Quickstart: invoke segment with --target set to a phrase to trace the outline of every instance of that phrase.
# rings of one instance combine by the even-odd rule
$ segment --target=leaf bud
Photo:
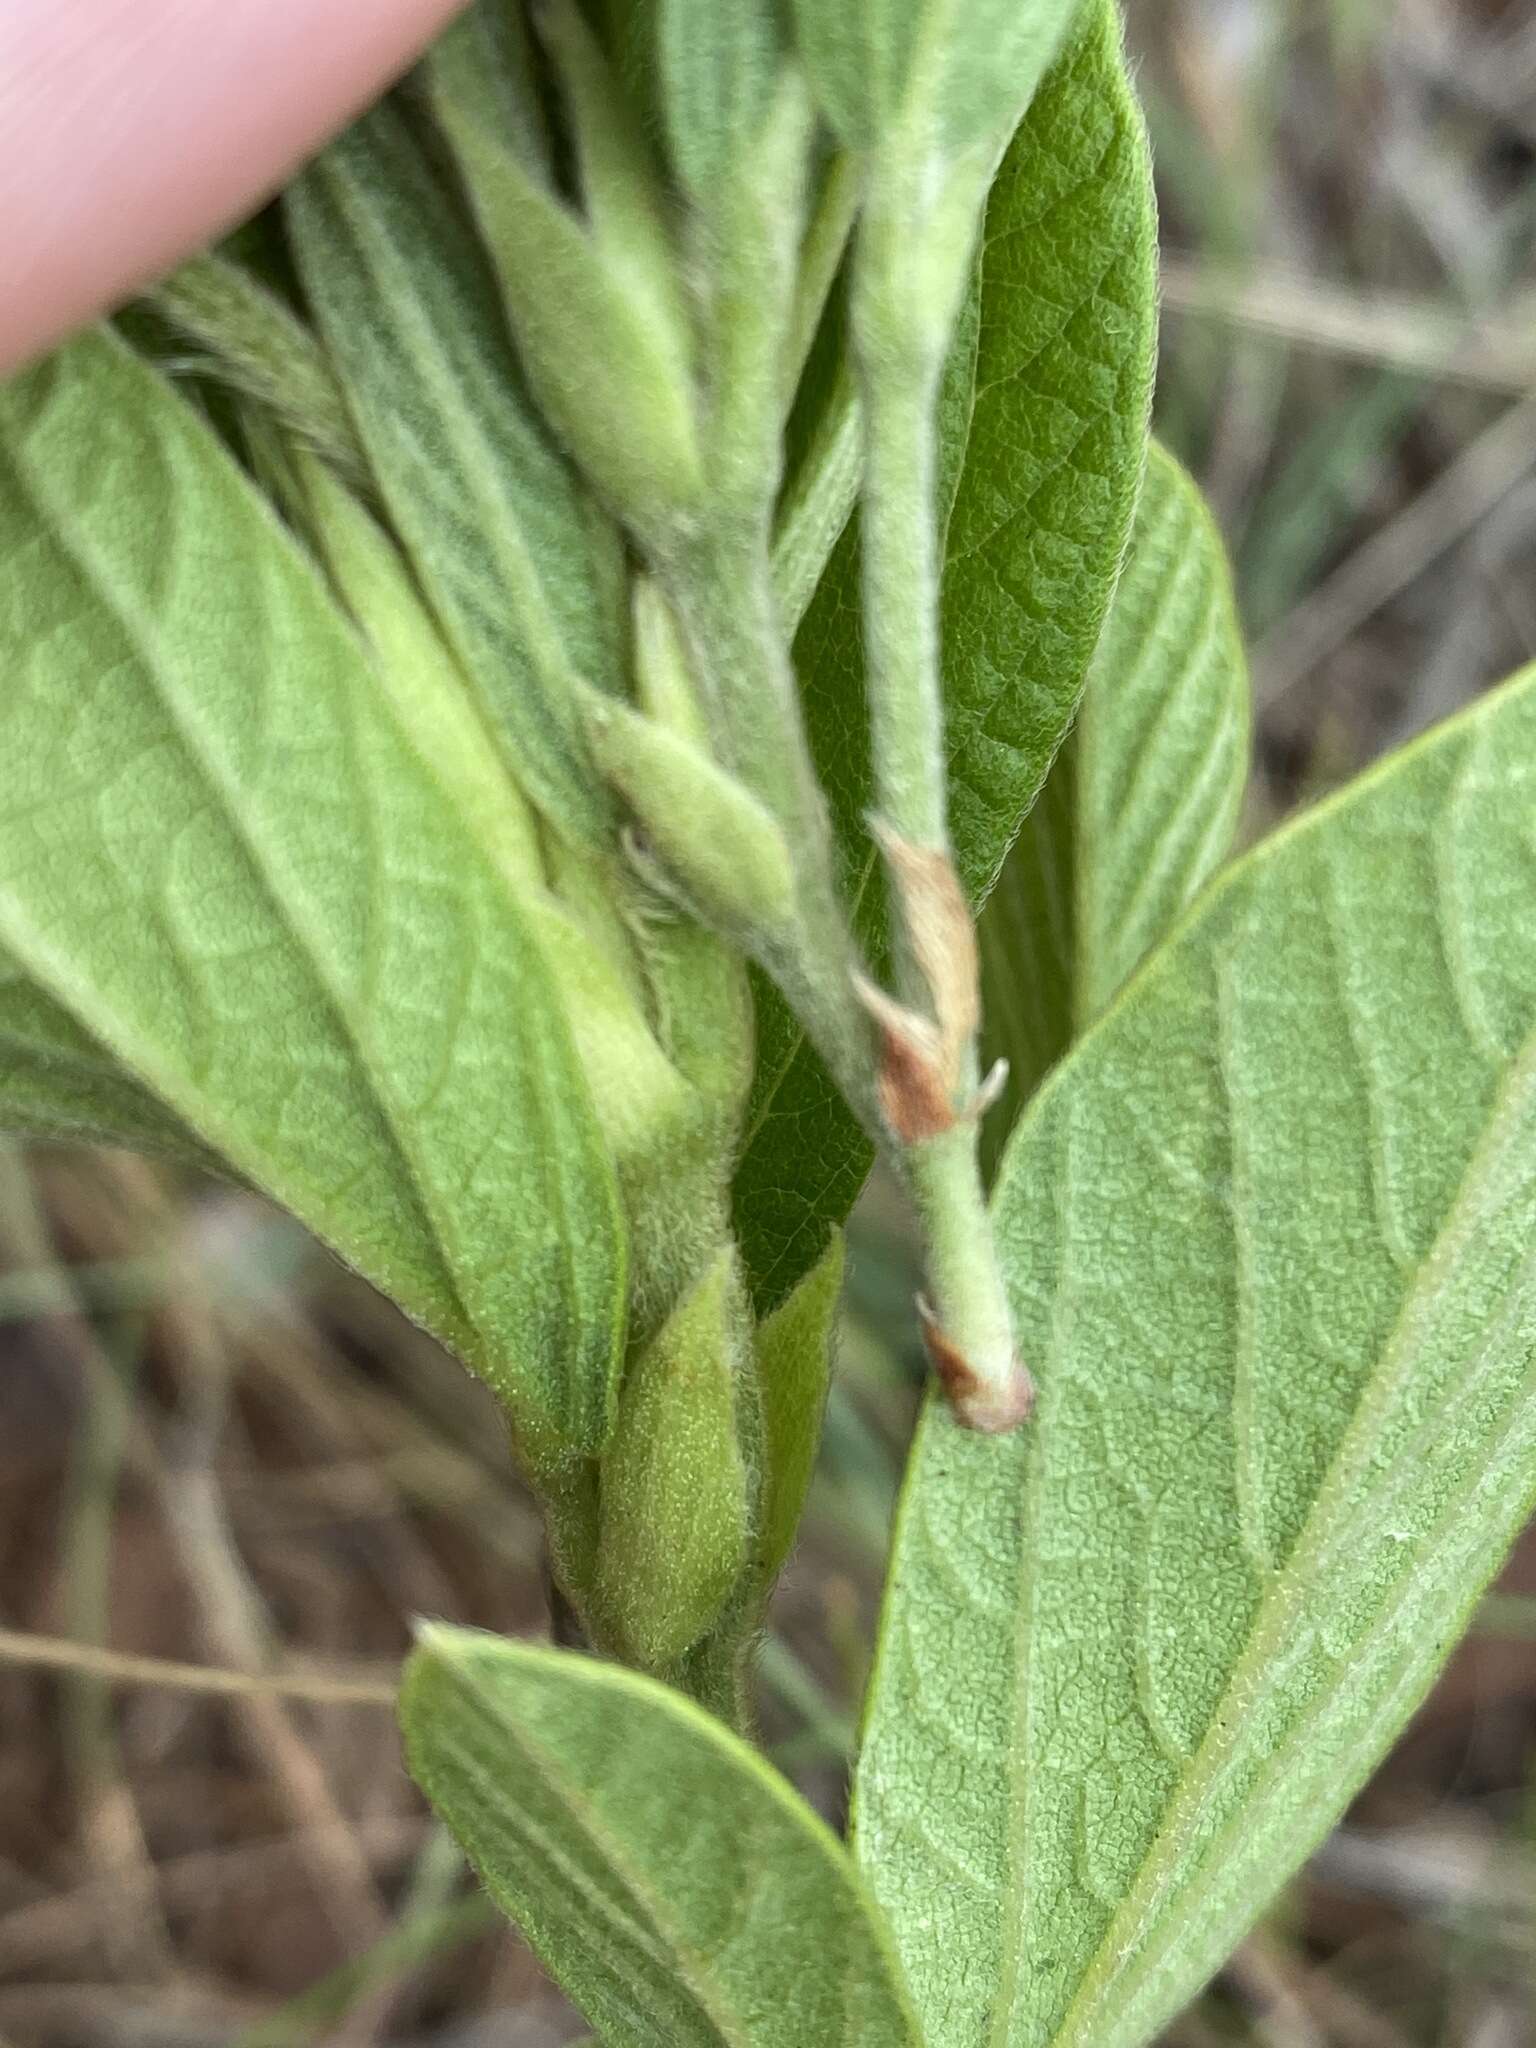
[[[706,1633],[723,1609],[745,1561],[749,1536],[749,1478],[737,1424],[738,1376],[750,1370],[750,1317],[733,1247],[727,1244],[627,1371],[613,1441],[602,1463],[598,1588],[599,1614],[635,1660],[656,1671],[673,1664]]]
[[[497,274],[498,284],[530,384],[547,419],[594,485],[638,535],[650,542],[696,514],[703,494],[703,470],[695,416],[691,333],[674,257],[644,151],[597,48],[572,8],[549,16],[552,54],[561,73],[585,179],[586,215],[577,213],[529,161],[528,149],[491,119],[476,78],[465,75],[468,47],[451,35],[428,62],[431,98],[456,157]]]
[[[703,919],[730,934],[782,933],[795,915],[795,877],[788,841],[766,808],[697,744],[618,701],[592,691],[584,694],[589,742],[601,770],[631,810],[653,854]]]

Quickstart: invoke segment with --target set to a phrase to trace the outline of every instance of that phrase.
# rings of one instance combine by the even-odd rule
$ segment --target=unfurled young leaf
[[[1416,1704],[1536,1495],[1536,844],[1536,672],[1529,672],[1261,845],[1219,880],[1042,1088],[1006,1156],[994,1205],[1021,1343],[1039,1382],[1038,1421],[1024,1436],[979,1444],[933,1406],[921,1428],[898,1533],[856,1798],[859,1858],[889,1913],[932,2048],[972,2048],[977,2039],[1065,2048],[1140,2048],[1197,1989],[1340,1812]]]
[[[1009,1091],[997,1114],[1005,1133],[1032,1089],[1176,921],[1229,850],[1247,775],[1250,714],[1248,677],[1222,541],[1197,489],[1173,458],[1153,443],[1128,553],[1071,737],[1005,866],[981,920],[989,1055],[1010,1062]]]
[[[0,391],[0,638],[16,652],[3,714],[7,775],[0,796],[0,946],[29,979],[242,1177],[267,1190],[474,1365],[519,1414],[580,1450],[597,1451],[611,1428],[623,1322],[625,1244],[614,1172],[554,981],[505,872],[467,828],[456,801],[401,730],[356,635],[303,557],[193,412],[118,342],[88,335]]]
[[[782,1778],[719,1723],[654,1681],[572,1655],[444,1627],[426,1629],[408,1672],[401,1710],[411,1770],[468,1852],[488,1887],[605,2042],[640,2048],[915,2048],[919,2039],[884,1933],[842,1845]]]
[[[619,688],[623,632],[615,534],[605,529],[527,403],[484,258],[397,109],[386,103],[364,117],[306,170],[285,199],[298,262],[393,524],[521,784],[547,817],[578,845],[605,841],[612,821],[582,740],[574,683]]]
[[[276,295],[239,264],[215,252],[206,252],[183,264],[149,294],[149,304],[175,330],[205,354],[210,373],[281,422],[299,443],[357,486],[369,483],[369,468],[339,384],[315,336]]]
[[[793,0],[798,36],[820,98],[839,137],[851,148],[874,153],[897,138],[919,137],[939,160],[961,155],[994,138],[1004,142],[1051,60],[1074,11],[1074,0],[975,0],[959,9],[946,0]]]
[[[1035,98],[997,180],[983,241],[975,372],[950,391],[951,434],[968,432],[969,449],[950,516],[944,590],[944,658],[953,834],[970,900],[983,899],[1070,723],[1116,577],[1140,481],[1155,329],[1154,235],[1143,128],[1125,79],[1118,16],[1110,0],[1093,0],[1074,39]],[[867,1171],[871,1152],[798,1029],[765,988],[761,994],[758,1074],[736,1193],[737,1226],[758,1307],[779,1302],[818,1257],[831,1224],[845,1215]],[[864,821],[869,805],[855,535],[841,543],[796,642],[807,716],[864,942],[878,958],[885,928]]]
[[[595,67],[602,61],[571,6],[551,17],[563,26],[570,110],[586,149],[588,218],[582,219],[534,169],[513,139],[487,121],[483,98],[452,35],[432,54],[424,70],[430,98],[457,158],[529,381],[548,420],[616,512],[648,540],[699,506],[704,461],[695,421],[686,312],[676,283],[658,198],[651,199],[638,136],[624,151],[628,175],[614,172],[614,182],[629,204],[616,215],[605,199],[610,152],[616,146],[612,123],[592,100]]]
[[[692,202],[707,211],[717,205],[722,187],[743,169],[743,156],[761,130],[776,89],[786,47],[778,0],[659,0],[657,18],[660,70],[671,161]]]

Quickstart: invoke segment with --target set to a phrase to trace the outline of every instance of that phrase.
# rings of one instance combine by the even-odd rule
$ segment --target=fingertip
[[[218,0],[71,0],[7,0],[0,8],[0,243],[8,276],[0,301],[0,373],[14,366],[120,300],[249,212],[409,64],[462,4],[462,0]]]

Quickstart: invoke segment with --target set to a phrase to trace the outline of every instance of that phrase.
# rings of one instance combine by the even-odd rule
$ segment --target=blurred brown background
[[[0,1153],[0,2048],[300,2048],[303,2043],[545,2048],[581,2031],[515,1938],[498,1928],[402,1775],[387,1696],[415,1611],[507,1630],[543,1625],[536,1522],[511,1477],[488,1401],[425,1341],[254,1200],[119,1156]],[[1536,18],[1489,0],[1130,0],[1131,35],[1158,156],[1166,263],[1159,429],[1210,490],[1234,552],[1260,707],[1250,828],[1259,830],[1536,653]],[[1526,1544],[1427,1706],[1338,1833],[1173,2039],[1190,2048],[1519,2048],[1536,2040],[1536,1545]],[[909,1259],[899,1216],[876,1189],[859,1215],[844,1356],[806,1537],[782,1594],[763,1669],[764,1723],[781,1764],[836,1814],[871,1633],[890,1506],[919,1380],[908,1325]]]

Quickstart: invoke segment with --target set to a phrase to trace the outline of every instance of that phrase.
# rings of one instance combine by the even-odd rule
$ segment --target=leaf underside
[[[1172,457],[1154,443],[1149,453],[1130,551],[1096,654],[1077,729],[1074,1020],[1079,1031],[1098,1017],[1225,857],[1237,825],[1248,767],[1250,700],[1246,663],[1223,545],[1199,490]]]
[[[606,1429],[622,1307],[623,1252],[613,1175],[555,989],[507,882],[394,720],[362,649],[309,566],[188,406],[119,343],[97,332],[0,390],[0,642],[14,650],[12,680],[0,716],[7,773],[0,795],[0,947],[31,987],[0,982],[0,1029],[47,1029],[52,1050],[31,1072],[67,1116],[67,1056],[81,1077],[77,1128],[94,1134],[92,1105],[124,1118],[124,1136],[186,1133],[278,1200],[498,1385],[595,1447]],[[12,1111],[21,1090],[0,1084],[0,1104]]]
[[[944,663],[953,835],[963,879],[974,902],[983,899],[1069,725],[1119,565],[1141,470],[1155,328],[1154,228],[1144,133],[1124,72],[1118,15],[1110,0],[1091,0],[1081,29],[1042,85],[1006,157],[989,206],[980,259],[980,322],[968,404],[951,391],[952,432],[969,431],[969,449],[950,515],[943,601]],[[758,1077],[734,1199],[738,1233],[759,1310],[780,1302],[821,1253],[831,1227],[846,1214],[869,1167],[870,1150],[786,1010],[760,985]],[[852,527],[839,545],[796,643],[806,714],[864,944],[880,957],[885,917],[864,819],[871,799],[858,616],[857,530]]]
[[[213,1167],[218,1162],[183,1124],[77,1024],[69,1012],[46,996],[14,963],[0,956],[0,1127],[7,1135],[51,1141],[126,1146]]]
[[[1223,545],[1197,488],[1171,456],[1152,444],[1127,557],[1092,665],[1075,727],[1007,860],[980,921],[988,1062],[1007,1059],[1010,1081],[992,1126],[1005,1135],[1038,1082],[1177,920],[1230,848],[1247,775],[1250,715],[1247,671]]]
[[[428,1632],[408,1671],[401,1709],[411,1770],[462,1842],[491,1892],[605,2040],[629,2048],[915,2048],[919,2042],[884,1935],[843,1846],[783,1779],[747,1746],[690,1702],[652,1680],[567,1653],[439,1626]]]
[[[1345,1805],[1423,1692],[1536,1492],[1536,944],[1528,911],[1536,881],[1536,670],[1288,828],[1228,872],[1046,1084],[1008,1151],[994,1204],[1021,1344],[1041,1386],[1037,1422],[1008,1440],[967,1437],[933,1404],[923,1422],[904,1498],[856,1794],[858,1855],[887,1911],[933,2048],[1136,2048],[1194,1993]]]
[[[608,687],[620,661],[615,541],[585,504],[570,472],[531,409],[485,257],[395,105],[385,101],[356,123],[304,172],[286,194],[285,211],[303,277],[397,532],[523,788],[574,842],[602,838],[607,805],[579,734],[573,677]]]

